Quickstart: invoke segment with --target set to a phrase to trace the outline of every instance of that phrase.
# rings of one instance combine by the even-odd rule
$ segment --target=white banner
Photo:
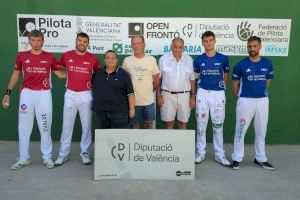
[[[97,129],[95,132],[95,141],[94,180],[108,179],[158,179],[181,180],[193,180],[195,177],[195,164],[194,160],[195,152],[195,130],[153,130],[131,129]]]
[[[90,51],[94,53],[102,54],[111,49],[115,50],[119,54],[128,55],[132,54],[130,42],[131,37],[137,35],[144,35],[146,43],[146,54],[159,55],[170,51],[170,46],[171,40],[175,37],[182,37],[185,42],[185,53],[192,55],[200,55],[204,50],[201,44],[201,36],[204,31],[213,31],[216,35],[217,42],[216,47],[217,51],[229,55],[247,55],[246,41],[250,36],[255,35],[262,38],[262,47],[261,55],[268,56],[288,56],[290,37],[291,19],[265,19],[243,18],[172,18],[150,17],[146,18],[140,17],[102,17],[55,15],[17,14],[18,38],[18,51],[24,51],[29,49],[27,38],[28,32],[34,29],[41,30],[45,35],[45,41],[44,50],[51,52],[63,52],[74,49],[76,33],[81,32],[86,32],[90,37]]]

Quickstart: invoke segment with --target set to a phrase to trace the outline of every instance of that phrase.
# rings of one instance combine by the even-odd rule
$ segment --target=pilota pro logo
[[[22,37],[27,37],[29,33],[30,32],[36,29],[36,23],[35,18],[19,18],[19,36]]]
[[[130,23],[129,22],[128,27],[129,38],[131,38],[135,36],[144,36],[144,23]]]
[[[118,143],[117,145],[113,146],[113,148],[111,150],[111,154],[114,159],[117,159],[121,161],[124,159],[125,153],[125,144],[123,143]]]
[[[246,41],[252,36],[254,32],[253,29],[251,32],[251,24],[246,21],[247,22],[241,22],[241,24],[237,26],[237,36],[238,36],[240,40],[245,41]]]

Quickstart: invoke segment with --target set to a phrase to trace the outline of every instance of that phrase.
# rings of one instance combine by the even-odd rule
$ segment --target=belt
[[[192,91],[181,91],[175,92],[162,89],[162,91],[169,92],[167,93],[174,94],[186,93],[190,93]]]

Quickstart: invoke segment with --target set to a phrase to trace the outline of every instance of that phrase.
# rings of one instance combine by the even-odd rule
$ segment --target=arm
[[[266,87],[269,88],[271,81],[271,79],[267,79],[266,82]]]
[[[224,87],[225,89],[228,81],[228,73],[224,73]]]
[[[135,116],[135,98],[134,94],[130,94],[128,97],[129,107],[129,117],[132,118]]]
[[[196,103],[196,81],[194,80],[190,80],[191,86],[191,94],[189,102],[190,108],[193,109],[195,107]]]
[[[59,70],[55,71],[52,72],[60,79],[65,79],[67,76],[65,71],[61,68]]]
[[[233,94],[235,98],[238,98],[238,94],[239,86],[240,81],[238,80],[233,80],[232,88],[233,90]]]
[[[16,70],[14,70],[11,76],[9,83],[7,87],[8,88],[6,89],[11,91],[15,86],[19,79],[20,73],[20,71]],[[10,101],[9,93],[6,92],[6,93],[3,98],[2,101],[2,105],[4,109],[5,107],[5,109],[9,107]]]
[[[156,91],[157,87],[159,87],[160,84],[159,73],[155,74],[153,76],[153,91]]]
[[[161,108],[164,102],[163,98],[161,94],[161,89],[160,84],[159,84],[156,90],[157,102],[157,103],[160,107]]]

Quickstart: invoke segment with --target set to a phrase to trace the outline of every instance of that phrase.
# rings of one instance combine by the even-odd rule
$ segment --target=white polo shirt
[[[195,80],[195,77],[193,67],[193,61],[192,57],[183,53],[182,56],[178,62],[176,60],[172,52],[170,52],[165,54],[159,59],[159,63],[160,77],[162,81],[161,88],[163,90],[165,90],[173,92],[190,91],[191,89],[191,85],[190,80]]]

